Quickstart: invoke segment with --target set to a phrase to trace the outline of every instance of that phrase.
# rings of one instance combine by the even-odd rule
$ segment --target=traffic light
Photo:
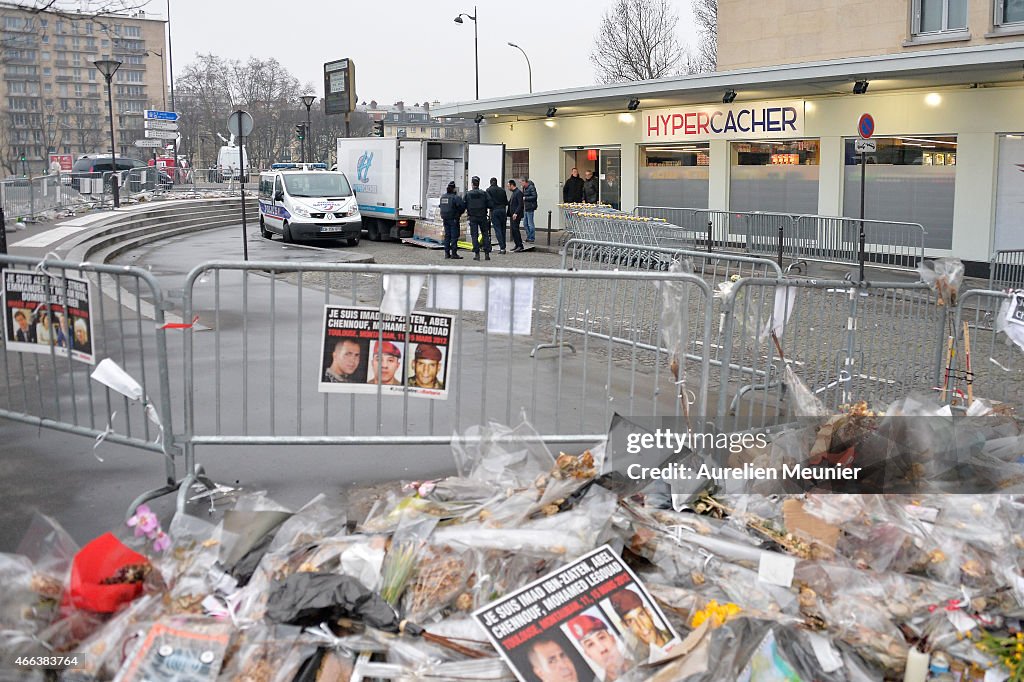
[[[384,137],[384,125],[383,121],[375,121],[374,126],[373,135],[379,137]]]
[[[301,140],[305,140],[306,130],[306,123],[298,123],[295,127],[297,139]]]

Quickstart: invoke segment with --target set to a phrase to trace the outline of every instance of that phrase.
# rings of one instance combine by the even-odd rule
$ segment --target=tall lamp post
[[[166,67],[164,61],[164,54],[158,50],[147,49],[146,51],[147,55],[151,55],[158,56],[161,60],[161,71],[162,93],[162,107],[166,112],[167,106]],[[155,148],[152,151],[154,166],[157,164],[157,152]]]
[[[306,95],[301,97],[301,99],[307,110],[305,137],[307,141],[303,148],[303,163],[306,163],[306,156],[305,151],[308,146],[310,154],[308,155],[312,158],[312,139],[310,136],[310,109],[316,98],[314,95]]]
[[[167,96],[166,73],[166,67],[164,61],[164,54],[158,50],[147,49],[145,53],[157,56],[161,59],[161,71],[162,93],[162,106],[165,111],[167,107]]]
[[[173,54],[171,32],[170,0],[166,0],[167,18],[167,47],[170,77],[170,101],[171,111],[176,111],[175,107],[174,86],[173,61]],[[173,141],[174,169],[173,182],[177,182],[179,178],[178,139],[177,136]]]
[[[528,68],[529,86],[529,91],[532,95],[532,68],[528,56],[523,48],[512,42],[508,42],[507,44],[512,47],[518,49],[523,55],[526,60]]]
[[[99,70],[104,77],[106,82],[108,94],[108,106],[110,127],[112,172],[111,181],[113,203],[114,209],[119,208],[120,203],[119,198],[119,189],[116,171],[115,151],[116,147],[114,133],[114,127],[112,107],[112,89],[111,85],[112,77],[122,64],[121,60],[98,60],[94,62],[94,66]]]
[[[475,99],[479,101],[479,72],[478,49],[478,26],[477,17],[478,15],[477,6],[474,6],[474,11],[473,16],[462,12],[453,21],[458,24],[463,24],[463,17],[473,21],[474,25],[474,53],[475,75]],[[478,120],[476,123],[477,131],[477,141],[479,144],[480,138],[480,124]]]

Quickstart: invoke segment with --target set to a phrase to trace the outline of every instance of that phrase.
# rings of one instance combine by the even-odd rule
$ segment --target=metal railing
[[[437,445],[450,442],[451,434],[496,419],[513,424],[523,412],[546,442],[579,443],[602,438],[613,412],[674,416],[682,410],[666,353],[637,344],[623,350],[599,334],[612,321],[639,320],[635,300],[651,295],[664,281],[676,282],[695,297],[711,298],[710,287],[697,276],[659,272],[568,272],[533,269],[261,262],[257,263],[206,263],[193,269],[185,283],[184,318],[202,312],[202,322],[214,330],[200,334],[185,330],[185,440],[188,449],[220,445],[397,444]],[[325,306],[379,306],[386,288],[412,292],[399,301],[403,310],[430,311],[451,315],[451,354],[443,357],[442,382],[449,392],[446,400],[425,400],[368,383],[376,332],[363,339],[361,391],[354,393],[317,392],[326,372],[324,347]],[[601,289],[574,322],[579,334],[562,327],[557,338],[577,344],[573,353],[563,347],[543,358],[528,360],[530,348],[555,332],[557,312],[548,304],[565,281],[585,281]],[[692,410],[703,412],[706,406],[707,360],[681,360],[682,370],[692,376]],[[411,379],[414,331],[399,324],[397,341],[401,384]],[[705,339],[706,322],[702,320],[691,333]],[[661,321],[654,319],[651,333],[657,335]],[[233,301],[221,294],[233,291]]]
[[[977,397],[1004,403],[1017,409],[1024,404],[1024,351],[1012,343],[999,331],[1009,324],[1005,319],[1015,297],[1003,291],[968,290],[962,294],[955,315],[955,324],[948,332],[942,381],[948,392],[948,400],[957,399],[963,404]]]
[[[931,391],[939,386],[942,347],[950,306],[937,306],[934,294],[922,283],[870,283],[852,284],[848,281],[746,279],[738,281],[724,309],[724,338],[731,342],[722,353],[723,385],[728,383],[737,364],[751,368],[757,375],[772,377],[769,382],[749,384],[734,395],[719,393],[718,415],[739,415],[746,425],[758,425],[759,420],[786,413],[787,386],[783,377],[787,363],[825,406],[833,409],[860,400],[883,405],[914,390]],[[765,305],[764,294],[769,287],[774,300]],[[734,359],[739,352],[745,360],[740,364]]]
[[[741,250],[747,253],[775,258],[781,267],[788,260],[791,264],[811,261],[849,265],[869,265],[876,268],[913,270],[924,257],[925,230],[920,224],[896,221],[864,220],[855,218],[763,212],[741,212],[694,208],[639,206],[634,209],[634,215],[661,219],[686,231],[692,244],[711,250]],[[863,226],[863,245],[860,237]]]
[[[70,205],[75,200],[70,186],[63,175],[52,174],[43,176],[0,181],[0,204],[9,220],[21,217],[35,217],[45,212]]]
[[[184,321],[199,315],[198,325],[174,324],[183,362],[180,395],[169,375],[164,292],[152,274],[133,268],[1,257],[8,283],[7,315],[0,369],[7,389],[0,392],[0,417],[162,453],[166,459],[166,493],[205,478],[196,450],[223,446],[398,445],[442,446],[467,428],[528,418],[538,439],[551,443],[588,443],[601,440],[614,413],[674,417],[683,414],[732,418],[739,429],[791,414],[791,372],[829,409],[862,399],[878,407],[917,390],[963,405],[964,396],[1024,405],[1024,368],[1019,347],[1008,345],[1001,329],[1013,296],[995,291],[966,291],[955,305],[937,305],[935,294],[923,284],[785,279],[775,261],[750,256],[572,239],[566,244],[561,270],[284,262],[216,262],[199,265],[188,274],[182,300]],[[323,391],[330,360],[327,311],[338,308],[396,312],[405,316],[392,324],[389,354],[398,356],[398,386],[412,381],[421,335],[441,333],[418,328],[409,313],[447,318],[442,394],[428,396],[368,381],[373,360],[382,361],[383,330],[361,335],[360,391]],[[111,358],[139,382],[145,400],[135,402],[100,386],[89,377],[100,358]],[[176,456],[184,448],[185,477],[177,478]],[[70,303],[66,291],[75,286],[84,302]],[[674,261],[688,262],[688,274],[670,267]],[[82,314],[91,324],[76,336]]]
[[[162,454],[165,458],[165,487],[140,499],[169,492],[176,488],[174,426],[168,367],[163,292],[153,274],[137,268],[0,255],[9,318],[0,361],[0,372],[7,389],[0,392],[0,417]],[[135,401],[90,379],[95,365],[102,359],[111,359],[140,384],[142,396]]]
[[[1013,250],[997,250],[993,255],[990,265],[990,271],[989,290],[1020,289],[1024,288],[1024,249],[1015,249]]]

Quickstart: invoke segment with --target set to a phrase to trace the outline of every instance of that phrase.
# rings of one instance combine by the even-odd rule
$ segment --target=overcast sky
[[[346,0],[230,0],[170,0],[174,64],[176,74],[199,53],[211,53],[228,58],[275,57],[302,81],[314,84],[316,94],[323,95],[323,63],[344,57],[354,59],[359,101],[415,103],[434,99],[446,102],[474,99],[473,24],[468,20],[461,25],[452,22],[457,13],[473,13],[472,0],[384,0],[353,2]],[[503,2],[477,0],[479,23],[480,98],[527,93],[527,67],[521,52],[506,45],[510,40],[525,49],[532,64],[534,92],[590,85],[596,81],[588,56],[603,13],[612,0],[523,0]],[[689,0],[673,0],[680,17],[679,34],[684,44],[696,43]],[[164,16],[166,0],[151,0],[148,10]]]

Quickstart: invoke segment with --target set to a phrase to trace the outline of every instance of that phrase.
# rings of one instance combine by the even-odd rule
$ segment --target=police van
[[[349,181],[344,173],[328,171],[325,164],[280,163],[271,165],[271,170],[260,173],[258,192],[261,236],[268,239],[279,233],[285,242],[308,240],[332,240],[345,239],[351,247],[359,243],[362,228],[361,215]]]

